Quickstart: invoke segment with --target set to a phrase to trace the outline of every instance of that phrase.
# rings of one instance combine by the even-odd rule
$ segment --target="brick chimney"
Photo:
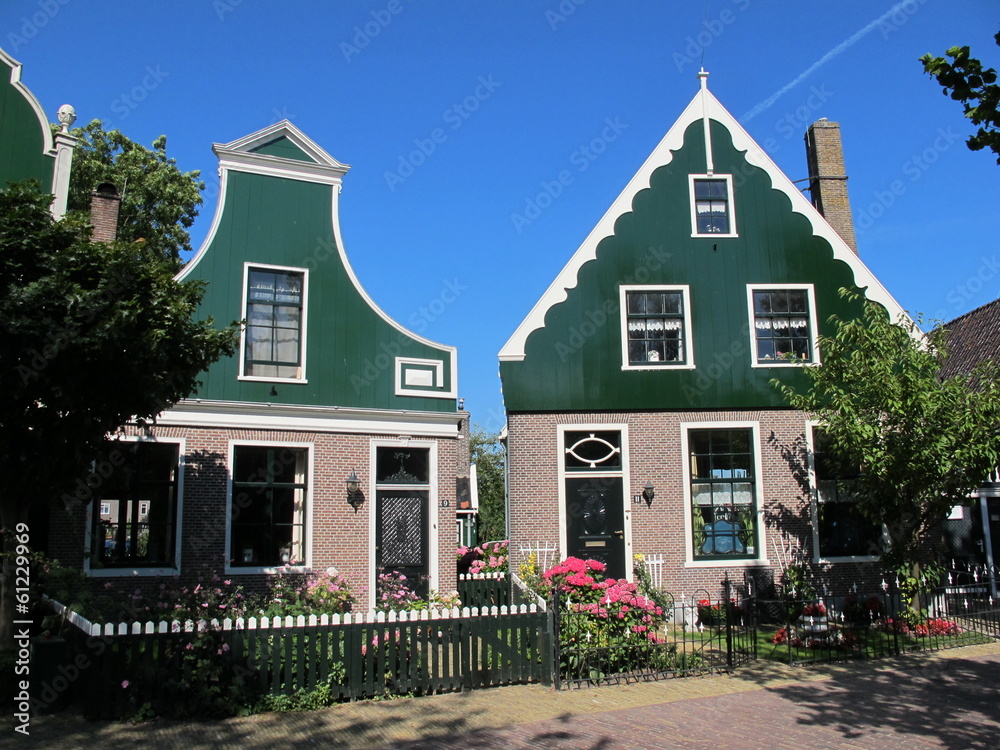
[[[839,124],[822,118],[809,127],[805,136],[809,178],[809,188],[813,205],[827,220],[849,247],[858,254],[852,214],[848,198],[847,181]]]
[[[92,192],[91,211],[91,224],[93,228],[93,241],[98,242],[114,242],[117,236],[117,227],[121,198],[118,193],[115,185],[106,182],[101,184]]]

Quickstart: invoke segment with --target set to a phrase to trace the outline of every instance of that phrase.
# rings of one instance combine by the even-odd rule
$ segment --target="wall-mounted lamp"
[[[276,387],[272,385],[269,392],[269,396],[272,397],[276,397],[278,394]]]
[[[651,506],[652,501],[655,495],[655,490],[653,485],[651,481],[647,480],[642,493],[642,498],[646,501],[647,507]]]
[[[347,501],[356,513],[365,500],[364,494],[360,489],[360,481],[357,476],[353,467],[346,481],[347,495]]]

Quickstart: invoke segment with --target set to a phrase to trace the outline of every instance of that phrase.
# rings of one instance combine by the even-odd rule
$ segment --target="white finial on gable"
[[[702,68],[698,73],[702,98],[702,115],[705,145],[706,165],[706,174],[710,176],[713,175],[714,169],[712,148],[707,101],[708,96],[707,80],[709,73]]]

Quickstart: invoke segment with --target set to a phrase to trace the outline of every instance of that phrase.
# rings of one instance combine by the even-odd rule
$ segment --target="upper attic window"
[[[736,232],[732,201],[732,175],[691,175],[692,236],[736,237]]]

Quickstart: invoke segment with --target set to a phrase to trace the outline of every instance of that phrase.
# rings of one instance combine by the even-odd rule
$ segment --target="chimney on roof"
[[[847,181],[839,124],[822,118],[809,127],[805,136],[809,178],[809,188],[813,205],[827,220],[849,247],[858,255],[852,215],[848,198]]]
[[[96,242],[114,242],[117,236],[117,228],[121,198],[114,184],[106,182],[99,185],[92,193],[90,222],[93,228],[92,238]]]

